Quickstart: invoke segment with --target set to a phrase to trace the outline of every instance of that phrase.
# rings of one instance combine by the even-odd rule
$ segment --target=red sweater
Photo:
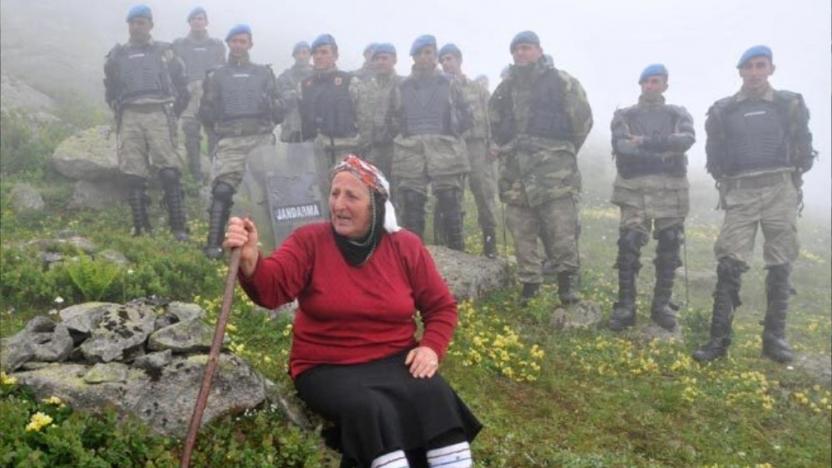
[[[364,363],[392,355],[417,345],[414,335],[416,326],[412,318],[417,308],[421,313],[426,328],[419,344],[432,348],[440,358],[444,355],[457,322],[456,302],[438,272],[432,258],[417,236],[405,229],[393,234],[384,233],[369,260],[356,268],[348,264],[337,247],[330,223],[317,223],[298,228],[267,258],[260,257],[251,277],[238,276],[242,287],[254,302],[271,309],[296,299],[299,304],[294,323],[289,372],[293,379],[304,371],[321,364],[351,364]]]

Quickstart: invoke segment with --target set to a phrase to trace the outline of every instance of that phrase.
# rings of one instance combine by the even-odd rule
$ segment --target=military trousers
[[[470,189],[474,197],[477,209],[477,218],[480,228],[484,231],[493,231],[496,226],[496,205],[497,187],[495,165],[489,158],[486,140],[481,138],[470,138],[465,141],[470,167],[470,172],[468,178]]]
[[[445,190],[455,189],[462,192],[464,188],[464,178],[471,168],[466,155],[464,139],[446,135],[416,135],[407,137],[399,136],[394,140],[393,166],[392,170],[394,178],[397,182],[398,192],[407,190],[427,196],[429,188],[435,192]]]
[[[798,258],[799,244],[797,233],[798,191],[792,182],[790,173],[782,173],[778,175],[767,175],[723,181],[721,185],[721,205],[726,210],[722,227],[714,248],[716,258],[732,257],[747,266],[753,251],[757,230],[761,230],[764,238],[763,256],[766,267],[791,263]],[[770,184],[758,187],[755,182],[764,179],[774,181]]]
[[[198,110],[203,93],[202,80],[193,80],[188,85],[190,96],[189,104],[180,116],[181,129],[184,137],[186,148],[191,147],[196,150],[192,153],[188,153],[189,158],[200,155],[201,148],[202,124],[198,117]],[[208,153],[211,157],[215,149],[217,137],[207,126],[205,129],[208,141]],[[192,168],[195,167],[194,161],[188,161]]]
[[[273,145],[275,138],[271,132],[251,135],[221,137],[218,142],[211,168],[212,186],[221,181],[236,189],[242,181],[246,166],[247,159],[253,150],[263,145]]]
[[[125,174],[146,178],[150,177],[163,168],[175,168],[181,170],[183,165],[182,159],[177,150],[176,125],[172,112],[168,113],[163,109],[163,104],[159,103],[128,105],[123,109],[117,137],[117,153],[120,171]]]
[[[521,283],[531,283],[538,284],[543,282],[542,267],[543,256],[539,250],[538,237],[542,241],[546,254],[553,263],[556,272],[576,272],[579,268],[578,240],[579,226],[577,201],[575,196],[564,196],[534,206],[509,204],[506,210],[507,223],[514,240],[518,269],[518,278]]]

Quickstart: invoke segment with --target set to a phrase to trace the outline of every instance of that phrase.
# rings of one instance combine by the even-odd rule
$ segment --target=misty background
[[[516,33],[530,28],[539,34],[544,52],[552,55],[556,66],[578,78],[586,89],[596,123],[580,156],[588,192],[592,198],[609,198],[614,171],[609,144],[609,123],[615,109],[633,104],[639,95],[638,74],[648,63],[663,62],[670,70],[668,102],[685,106],[694,117],[698,140],[689,153],[692,196],[704,197],[704,206],[693,205],[693,210],[711,210],[717,198],[712,179],[704,172],[705,113],[713,101],[736,92],[741,84],[735,64],[745,48],[764,43],[773,48],[776,71],[770,81],[775,88],[801,92],[812,114],[810,126],[820,158],[805,180],[806,213],[829,224],[832,201],[830,158],[832,147],[830,143],[832,85],[830,48],[832,7],[828,0],[749,0],[717,1],[630,0],[536,1],[514,2],[483,0],[389,2],[378,0],[333,1],[206,0],[202,1],[145,1],[153,10],[155,26],[152,33],[156,40],[170,41],[187,34],[186,15],[197,4],[207,8],[210,34],[222,39],[233,24],[249,23],[253,30],[252,61],[272,64],[276,74],[292,64],[290,52],[295,41],[312,41],[319,33],[333,33],[340,47],[339,68],[351,71],[361,66],[363,49],[369,42],[392,42],[399,51],[398,73],[406,75],[410,69],[409,47],[416,36],[427,33],[435,35],[440,46],[454,41],[463,51],[463,70],[468,76],[487,75],[492,91],[499,81],[499,73],[511,60],[507,45]],[[121,0],[3,0],[0,4],[0,54],[3,73],[23,81],[52,97],[75,96],[104,107],[102,79],[104,56],[115,43],[127,41],[126,12],[136,2]]]

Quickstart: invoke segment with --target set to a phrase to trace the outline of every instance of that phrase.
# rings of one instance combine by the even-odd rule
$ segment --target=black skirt
[[[451,431],[461,431],[470,443],[482,428],[480,423],[449,385],[438,373],[431,378],[418,379],[413,377],[404,363],[407,351],[380,360],[358,365],[321,365],[304,372],[296,378],[295,385],[301,399],[313,410],[335,424],[324,432],[326,443],[343,454],[345,462],[366,466],[377,456],[399,449],[409,452],[423,451],[430,441]]]

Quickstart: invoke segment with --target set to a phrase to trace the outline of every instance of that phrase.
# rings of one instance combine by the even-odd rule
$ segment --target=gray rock
[[[167,303],[166,311],[174,316],[181,322],[204,318],[205,314],[204,310],[196,304],[191,303],[175,302]]]
[[[99,249],[93,242],[86,238],[81,236],[74,236],[62,241],[67,244],[77,249],[86,254],[93,254]]]
[[[36,121],[41,122],[54,122],[60,120],[53,114],[56,110],[56,105],[53,99],[39,91],[22,81],[4,74],[0,75],[0,88],[2,91],[2,106],[3,110],[18,110],[24,112]]]
[[[21,384],[29,386],[38,399],[56,395],[77,410],[98,411],[106,407],[112,407],[123,413],[131,413],[145,422],[153,429],[165,435],[183,437],[186,433],[208,356],[203,355],[175,358],[171,363],[164,367],[155,379],[142,369],[126,367],[126,376],[123,381],[105,381],[94,384],[87,383],[84,378],[93,366],[77,364],[58,364],[31,371],[12,374]],[[201,424],[208,424],[215,419],[230,412],[238,412],[255,407],[265,400],[265,379],[248,366],[243,360],[235,356],[221,354],[213,383],[210,398]],[[287,392],[286,399],[291,399],[291,392]]]
[[[56,263],[63,261],[64,257],[62,254],[54,252],[45,251],[41,253],[41,258],[45,266],[48,268],[51,264]]]
[[[147,346],[149,350],[158,351],[168,349],[175,353],[188,353],[209,351],[215,330],[197,318],[189,321],[179,322],[159,330],[151,334],[148,340]]]
[[[67,307],[60,311],[59,315],[64,325],[72,331],[88,335],[97,327],[101,319],[109,310],[116,310],[120,307],[119,304],[102,302],[88,302]]]
[[[828,354],[798,354],[792,365],[796,368],[801,370],[810,376],[819,383],[828,387],[832,387],[832,363]]]
[[[69,208],[74,209],[84,209],[101,210],[113,207],[123,202],[126,198],[127,186],[122,183],[107,179],[94,181],[80,180],[75,183],[73,194],[69,204]]]
[[[267,401],[281,410],[287,419],[299,427],[304,429],[311,430],[317,426],[313,422],[318,416],[308,411],[303,403],[298,398],[294,397],[294,393],[285,389],[282,384],[264,378],[264,386]]]
[[[73,342],[68,330],[63,324],[57,324],[45,316],[37,316],[28,322],[24,329],[11,337],[0,340],[0,368],[6,371],[12,371],[18,368],[28,361],[34,360],[51,362],[64,360],[71,354]]]
[[[647,344],[652,341],[669,342],[682,342],[684,338],[681,332],[681,327],[677,325],[676,329],[672,332],[666,330],[656,324],[648,318],[638,317],[635,326],[629,328],[622,332],[622,335],[632,340]]]
[[[488,292],[505,287],[509,284],[511,278],[507,261],[500,259],[495,260],[480,256],[475,256],[449,249],[445,247],[431,245],[427,247],[430,252],[441,275],[446,282],[449,288],[458,301],[469,299],[476,299]]]
[[[147,370],[160,370],[171,362],[173,358],[172,350],[168,349],[160,352],[149,353],[135,360],[132,365],[135,367]]]
[[[112,249],[106,249],[101,251],[96,254],[96,258],[100,258],[108,261],[119,266],[125,267],[129,264],[129,260],[120,252],[116,250]]]
[[[126,382],[128,375],[128,366],[118,362],[112,362],[110,363],[97,363],[88,371],[84,374],[83,379],[85,383],[92,384],[96,384],[110,382]]]
[[[110,308],[100,320],[96,328],[92,330],[91,337],[81,345],[81,349],[86,359],[92,362],[108,362],[123,359],[124,352],[144,343],[148,336],[154,330],[155,314],[153,307],[139,303],[129,303],[114,309]]]
[[[43,368],[52,365],[52,363],[48,362],[32,361],[28,361],[20,366],[20,369],[25,370],[35,370]]]
[[[119,174],[116,152],[116,140],[115,135],[110,126],[102,125],[83,130],[61,142],[55,150],[52,156],[52,162],[57,171],[67,177],[74,179],[94,180],[111,179]]]
[[[560,330],[567,329],[577,329],[596,328],[603,318],[603,315],[598,304],[591,301],[581,301],[573,305],[565,307],[559,307],[554,310],[552,314],[551,324],[553,328]]]
[[[27,183],[16,183],[9,193],[11,202],[11,206],[14,212],[20,214],[25,214],[42,211],[45,206],[44,200],[38,191],[31,185]]]

